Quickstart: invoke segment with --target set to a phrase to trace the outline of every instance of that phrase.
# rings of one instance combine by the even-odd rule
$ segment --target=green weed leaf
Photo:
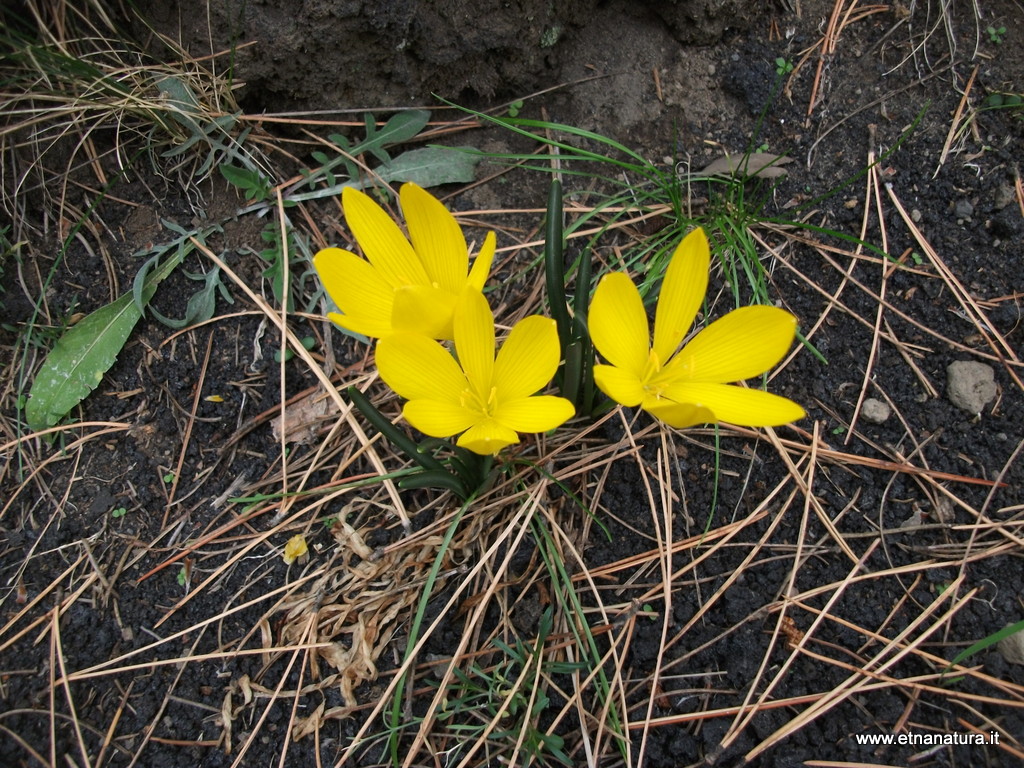
[[[53,426],[95,389],[114,362],[141,316],[141,311],[132,292],[128,292],[112,303],[96,310],[66,331],[49,354],[35,377],[25,409],[28,426],[35,432]],[[180,261],[173,258],[150,272],[143,286],[141,297],[144,303],[150,300],[159,282],[167,276]]]
[[[451,148],[436,146],[408,151],[376,169],[378,175],[386,181],[413,182],[424,188],[428,188],[447,183],[468,183],[474,179],[474,168],[481,156],[472,154],[471,148]]]
[[[219,288],[223,296],[227,291],[219,277],[220,267],[215,267],[204,275],[194,275],[187,273],[190,279],[203,282],[204,286],[191,296],[188,301],[184,318],[176,319],[165,316],[152,307],[148,309],[158,321],[170,328],[179,329],[210,320],[214,315],[216,300],[216,293]]]
[[[261,202],[269,197],[272,190],[272,183],[257,171],[228,164],[221,164],[219,168],[220,173],[229,183],[243,191],[247,200],[253,200],[257,202]]]
[[[36,376],[25,411],[29,427],[33,430],[40,430],[54,425],[92,391],[115,360],[141,315],[130,293],[124,295],[114,302],[92,313],[71,328],[61,337]]]
[[[410,110],[394,114],[378,132],[373,116],[369,114],[365,115],[366,139],[351,153],[369,152],[382,162],[388,162],[391,157],[383,150],[386,146],[404,143],[415,137],[427,124],[430,112],[424,110]]]

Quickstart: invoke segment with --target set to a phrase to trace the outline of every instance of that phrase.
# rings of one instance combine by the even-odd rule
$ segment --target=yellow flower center
[[[497,388],[492,386],[485,401],[473,388],[467,388],[462,391],[460,395],[460,404],[464,407],[482,414],[489,417],[492,416],[497,404]]]
[[[662,367],[660,360],[654,349],[650,349],[649,358],[645,367],[641,381],[644,392],[656,398],[660,398],[664,387],[664,383],[658,381],[658,375],[661,371]]]

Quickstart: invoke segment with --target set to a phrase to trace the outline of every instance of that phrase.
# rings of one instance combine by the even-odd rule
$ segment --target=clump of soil
[[[744,30],[754,16],[754,10],[738,0],[673,0],[669,2],[623,2],[524,0],[518,2],[453,0],[441,3],[411,3],[394,0],[371,3],[305,2],[299,12],[289,3],[240,4],[229,0],[212,0],[201,15],[193,14],[188,3],[170,2],[153,9],[148,20],[155,30],[179,43],[195,57],[231,50],[232,75],[242,87],[242,100],[251,111],[337,110],[433,103],[432,93],[452,100],[514,98],[558,83],[574,59],[575,41],[583,40],[621,51],[610,55],[626,65],[630,44],[611,31],[609,38],[591,24],[596,15],[627,20],[626,29],[637,23],[657,23],[682,44],[715,42],[727,31]]]

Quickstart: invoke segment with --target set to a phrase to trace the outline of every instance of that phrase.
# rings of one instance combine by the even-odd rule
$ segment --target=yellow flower
[[[495,454],[507,445],[519,442],[518,432],[541,432],[553,429],[572,417],[575,409],[567,399],[554,396],[534,396],[555,374],[561,354],[554,320],[532,315],[515,324],[495,358],[495,320],[486,299],[479,291],[467,287],[457,305],[454,316],[454,340],[458,361],[439,343],[419,333],[397,333],[381,339],[376,349],[376,361],[381,377],[397,393],[408,400],[402,414],[412,426],[431,437],[447,437],[462,433],[456,444],[482,455]]]
[[[494,257],[495,237],[493,231],[488,233],[470,271],[466,240],[456,220],[440,201],[415,184],[407,183],[400,189],[400,200],[409,233],[409,240],[388,214],[365,193],[346,186],[341,196],[346,220],[367,260],[341,248],[325,248],[314,256],[314,265],[328,293],[341,311],[328,316],[341,327],[365,336],[381,338],[395,331],[415,331],[436,339],[452,339],[452,316],[459,297],[466,286],[482,291]]]
[[[594,294],[589,313],[589,329],[593,345],[610,364],[594,366],[595,383],[607,396],[626,407],[640,406],[673,428],[720,421],[749,426],[777,426],[802,418],[806,412],[797,404],[781,396],[729,384],[760,375],[779,362],[789,348],[795,335],[796,319],[784,310],[763,306],[749,306],[732,311],[700,332],[683,349],[678,349],[697,314],[707,289],[710,252],[703,230],[697,229],[684,238],[673,256],[665,275],[655,314],[653,344],[650,339],[647,316],[638,290],[628,276],[619,272],[603,276]]]
[[[289,565],[296,561],[306,557],[308,553],[308,547],[305,539],[302,534],[296,534],[289,539],[284,548],[283,555],[284,562]]]

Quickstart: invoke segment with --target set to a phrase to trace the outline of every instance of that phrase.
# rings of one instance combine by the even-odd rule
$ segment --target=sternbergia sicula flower
[[[694,321],[707,290],[710,253],[704,230],[696,229],[682,240],[666,271],[656,309],[652,343],[646,312],[637,288],[624,272],[604,275],[596,289],[589,311],[589,330],[594,346],[610,365],[594,365],[595,384],[614,401],[630,407],[640,406],[673,428],[720,421],[747,426],[778,426],[804,417],[804,410],[797,403],[773,394],[731,384],[762,374],[780,361],[792,344],[797,322],[791,314],[775,307],[749,306],[733,310],[698,333],[688,344],[678,349]]]
[[[550,382],[559,364],[560,350],[555,321],[541,316],[526,317],[514,326],[495,357],[495,329],[493,315],[485,297],[474,288],[467,288],[458,301],[453,320],[456,358],[438,342],[418,333],[400,332],[383,337],[377,344],[376,361],[382,380],[407,401],[402,414],[412,426],[431,437],[448,437],[461,433],[457,445],[487,456],[519,441],[518,432],[542,432],[556,428],[574,415],[573,405],[563,397],[534,394]]]
[[[341,327],[366,336],[382,338],[396,331],[416,331],[435,339],[452,339],[452,317],[458,298],[467,286],[482,291],[496,250],[494,232],[487,234],[470,271],[467,243],[457,221],[441,202],[414,183],[406,183],[400,190],[400,201],[409,233],[408,239],[384,209],[363,192],[347,187],[342,192],[342,203],[346,221],[367,259],[341,248],[325,248],[315,255],[314,264],[327,292],[341,311],[328,316]]]

